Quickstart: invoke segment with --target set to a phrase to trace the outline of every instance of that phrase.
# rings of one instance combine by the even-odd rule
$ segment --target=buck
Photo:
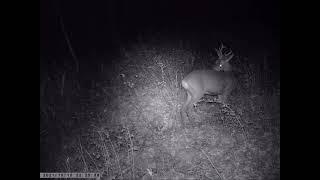
[[[217,52],[218,58],[212,70],[197,70],[193,71],[186,76],[181,82],[182,86],[187,92],[187,98],[182,108],[181,113],[183,122],[186,117],[184,114],[188,115],[187,112],[191,105],[195,105],[205,94],[214,95],[218,95],[219,101],[223,104],[225,104],[228,97],[234,87],[235,82],[234,78],[232,74],[232,67],[229,62],[233,57],[234,55],[231,50],[227,53],[223,53],[224,45],[222,44],[220,48],[214,50]]]

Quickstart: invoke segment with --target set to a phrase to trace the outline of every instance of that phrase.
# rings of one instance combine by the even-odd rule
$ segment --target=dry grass
[[[112,68],[102,64],[97,65],[100,70],[98,78],[92,78],[92,85],[88,88],[83,88],[81,84],[81,77],[71,73],[74,65],[67,65],[60,69],[54,79],[41,81],[40,88],[40,111],[42,118],[40,137],[40,142],[46,143],[52,132],[49,127],[53,124],[61,138],[54,163],[59,171],[66,172],[100,172],[107,179],[172,179],[176,178],[185,179],[279,179],[280,169],[280,88],[270,75],[273,71],[264,65],[262,71],[260,64],[254,64],[239,56],[232,62],[237,68],[237,74],[239,85],[230,98],[230,103],[227,107],[223,107],[218,103],[200,103],[192,115],[194,122],[186,128],[181,128],[180,107],[186,96],[180,85],[181,79],[194,68],[202,68],[208,66],[209,55],[200,54],[180,46],[158,46],[143,43],[122,50],[122,56]],[[41,135],[46,128],[50,132],[46,135]],[[65,71],[68,66],[70,71]]]

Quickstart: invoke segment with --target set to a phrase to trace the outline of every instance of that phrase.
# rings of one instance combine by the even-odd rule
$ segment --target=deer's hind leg
[[[193,92],[192,94],[192,92],[188,90],[187,93],[187,99],[182,108],[181,114],[182,118],[182,120],[185,122],[187,118],[189,122],[191,121],[190,118],[191,118],[189,110],[194,110],[194,104],[200,100],[203,95],[203,93],[199,93]]]

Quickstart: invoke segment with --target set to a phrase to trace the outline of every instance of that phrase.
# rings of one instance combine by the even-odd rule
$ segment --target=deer
[[[218,58],[215,63],[212,69],[206,70],[195,70],[190,73],[186,76],[184,78],[181,82],[182,87],[184,88],[187,93],[187,98],[185,102],[182,107],[181,112],[182,123],[184,124],[186,117],[184,114],[189,116],[187,112],[192,105],[196,107],[196,103],[206,94],[211,95],[218,95],[218,101],[224,105],[225,105],[228,97],[234,88],[235,86],[235,79],[232,72],[232,67],[230,61],[234,55],[231,49],[229,52],[224,53],[223,51],[226,47],[222,44],[219,48],[215,50],[218,56]]]

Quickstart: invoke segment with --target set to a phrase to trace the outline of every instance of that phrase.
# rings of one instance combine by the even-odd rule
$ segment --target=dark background
[[[119,47],[124,46],[131,41],[135,41],[139,37],[156,36],[160,38],[179,39],[185,39],[189,40],[199,47],[212,46],[212,42],[216,40],[223,40],[237,48],[244,53],[247,51],[255,51],[255,48],[266,49],[279,55],[280,22],[280,8],[277,0],[226,0],[222,1],[208,0],[117,0],[91,1],[82,1],[76,0],[60,1],[46,0],[40,2],[40,55],[44,57],[55,57],[68,56],[69,52],[66,42],[59,23],[59,16],[62,17],[65,28],[70,38],[74,50],[79,56],[88,54],[92,52],[115,53],[118,51]]]

